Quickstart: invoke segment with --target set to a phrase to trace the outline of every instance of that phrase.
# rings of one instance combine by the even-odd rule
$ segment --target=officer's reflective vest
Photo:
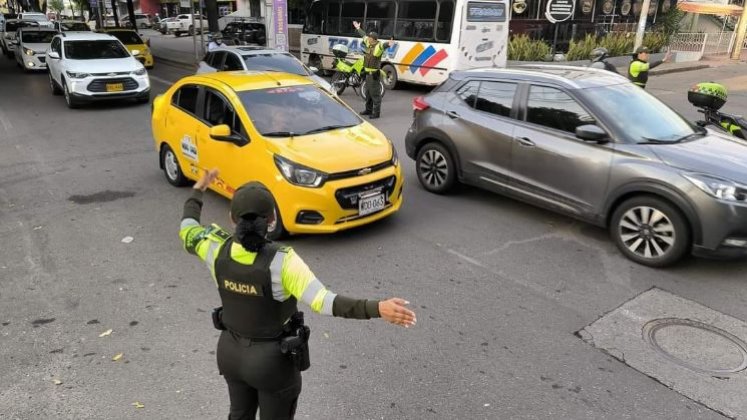
[[[363,42],[364,46],[364,67],[367,72],[373,72],[379,70],[381,67],[381,59],[383,55],[385,49],[382,42],[377,42],[373,45],[368,45],[368,38]]]
[[[649,73],[649,63],[636,59],[634,59],[630,64],[628,70],[628,75],[630,80],[637,85],[645,87],[648,79]]]
[[[292,296],[283,302],[273,299],[272,282],[272,270],[276,270],[278,276],[282,267],[271,267],[272,262],[278,250],[277,246],[271,243],[267,244],[259,251],[251,264],[245,264],[234,260],[231,255],[234,239],[229,239],[221,248],[215,262],[215,275],[223,305],[222,321],[228,330],[248,338],[275,338],[283,335],[283,325],[297,310],[296,299]]]

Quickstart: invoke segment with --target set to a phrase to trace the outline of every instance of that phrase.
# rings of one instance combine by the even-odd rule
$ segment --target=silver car
[[[554,66],[536,66],[522,68],[477,70],[452,73],[448,80],[428,95],[414,99],[414,120],[406,138],[407,155],[416,161],[417,175],[424,189],[436,193],[447,193],[458,182],[474,185],[608,228],[612,238],[624,255],[637,263],[655,267],[671,265],[689,253],[747,255],[747,143],[714,131],[709,131],[688,121],[653,96],[621,76],[595,69]]]
[[[331,95],[336,96],[335,91],[330,83],[315,74],[319,69],[307,67],[293,55],[289,53],[264,47],[242,46],[228,46],[215,49],[207,54],[198,65],[197,74],[221,71],[234,71],[239,70],[283,72],[308,77]]]

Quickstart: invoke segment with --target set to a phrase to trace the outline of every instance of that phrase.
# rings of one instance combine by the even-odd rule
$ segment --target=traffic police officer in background
[[[611,64],[607,61],[608,55],[609,54],[607,48],[599,47],[592,50],[590,55],[591,63],[589,67],[603,69],[614,73],[619,74],[615,66]]]
[[[415,326],[415,314],[405,306],[410,303],[398,298],[380,301],[348,298],[328,291],[291,247],[280,246],[266,239],[268,225],[274,222],[274,201],[268,190],[259,183],[251,182],[241,187],[235,192],[231,203],[230,218],[236,224],[233,236],[216,225],[204,228],[200,223],[203,193],[218,176],[217,170],[210,170],[194,185],[195,193],[186,201],[179,235],[186,251],[197,256],[206,263],[219,291],[223,306],[213,314],[216,328],[222,329],[217,349],[218,368],[227,383],[231,405],[229,419],[254,419],[258,408],[262,420],[277,419],[293,419],[302,382],[300,371],[309,367],[307,345],[309,330],[300,323],[296,302],[301,301],[320,314],[353,319],[382,318],[391,323],[406,327]],[[307,346],[295,347],[300,341]],[[298,361],[305,354],[306,360]]]
[[[648,75],[649,70],[654,68],[665,62],[667,62],[670,56],[670,52],[668,51],[663,59],[664,60],[657,60],[649,63],[649,48],[642,46],[636,49],[628,70],[628,78],[635,84],[645,89],[649,74]]]
[[[377,32],[371,32],[367,35],[361,28],[361,24],[354,20],[353,25],[358,33],[363,39],[362,43],[364,52],[364,62],[363,66],[366,77],[366,109],[359,114],[369,116],[370,119],[375,119],[380,117],[380,111],[382,99],[382,86],[380,82],[381,74],[381,59],[385,50],[393,45],[393,39],[386,42],[379,42]]]

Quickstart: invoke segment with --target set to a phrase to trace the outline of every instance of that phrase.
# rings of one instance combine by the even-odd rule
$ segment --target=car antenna
[[[264,72],[267,76],[269,78],[276,82],[277,86],[282,86],[282,83],[278,80],[273,77],[269,72]]]

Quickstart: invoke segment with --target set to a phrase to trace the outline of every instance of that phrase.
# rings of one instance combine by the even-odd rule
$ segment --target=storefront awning
[[[677,3],[677,8],[685,12],[709,15],[734,15],[738,16],[741,15],[743,8],[739,6],[731,4],[721,4],[714,2],[713,3],[707,2],[685,2],[681,1]]]

